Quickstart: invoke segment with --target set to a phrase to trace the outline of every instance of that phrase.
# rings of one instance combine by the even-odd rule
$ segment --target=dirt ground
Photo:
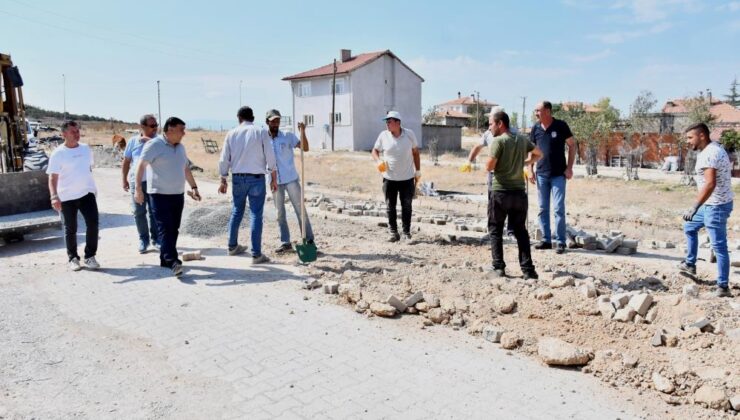
[[[500,327],[518,338],[514,351],[537,357],[537,343],[543,336],[557,337],[588,351],[591,362],[579,369],[585,374],[594,375],[615,388],[633,390],[665,400],[665,417],[701,418],[738,417],[738,413],[730,408],[729,399],[740,394],[740,270],[730,270],[734,299],[720,299],[710,296],[716,267],[708,262],[708,250],[701,249],[697,282],[680,275],[675,267],[682,258],[684,242],[680,214],[693,200],[696,190],[672,183],[577,177],[568,183],[567,198],[568,225],[591,232],[621,231],[626,237],[641,241],[637,254],[626,256],[574,249],[561,256],[551,251],[533,251],[534,262],[541,276],[537,281],[522,281],[518,267],[515,244],[505,244],[508,279],[491,279],[487,269],[491,264],[490,246],[481,233],[456,231],[451,223],[443,226],[413,222],[413,242],[387,244],[383,217],[361,216],[354,217],[312,207],[310,211],[321,256],[304,271],[324,283],[333,281],[359,288],[361,296],[339,296],[330,298],[351,309],[373,316],[363,305],[386,301],[390,294],[403,299],[417,291],[438,296],[446,318],[442,323],[478,336],[485,325]],[[307,155],[306,168],[309,198],[321,197],[335,203],[381,203],[380,180],[368,153],[334,153],[312,152]],[[414,202],[414,216],[443,215],[483,222],[487,203],[474,197],[485,192],[485,172],[458,173],[464,152],[442,155],[440,166],[433,166],[426,159],[422,164],[423,180],[434,183],[436,189],[471,194],[445,200],[434,197],[421,197]],[[597,297],[585,297],[577,287],[550,288],[550,280],[567,274],[577,282],[592,281],[599,296],[613,296],[622,292],[641,291],[652,295],[657,316],[651,323],[619,322],[603,318],[597,309]],[[205,170],[201,176],[215,177],[218,155],[204,153],[199,137],[213,138],[221,145],[224,133],[190,132],[184,141],[192,161]],[[697,389],[709,385],[727,397],[712,409],[697,400]],[[734,251],[740,236],[740,211],[730,216],[728,241]],[[496,296],[509,295],[516,301],[515,310],[505,314],[495,309]],[[657,392],[654,377],[656,372],[670,381],[674,389],[669,393]],[[105,144],[111,132],[89,132],[82,142]],[[670,345],[651,346],[651,339],[658,328],[664,329]],[[687,326],[701,318],[707,318],[713,327],[703,333]],[[429,328],[429,312],[401,315],[418,318],[419,328]],[[676,248],[654,250],[648,245],[652,240],[675,242]],[[531,187],[529,221],[536,220],[537,192]],[[697,285],[698,297],[683,295],[684,285]],[[272,244],[278,245],[276,238],[266,238],[268,254]],[[298,232],[291,210],[291,232]]]

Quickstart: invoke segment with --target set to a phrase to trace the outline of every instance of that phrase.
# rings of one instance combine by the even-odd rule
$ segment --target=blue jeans
[[[135,186],[132,185],[131,189],[132,201],[132,210],[139,236],[140,241],[148,245],[151,238],[152,244],[158,244],[160,243],[157,226],[153,214],[153,209],[150,200],[149,194],[147,193],[146,182],[142,182],[142,188],[144,192],[144,203],[140,205],[134,200],[135,192]],[[149,219],[147,226],[147,207]]]
[[[557,243],[565,245],[566,241],[566,226],[565,203],[566,180],[564,176],[553,177],[536,175],[537,181],[539,205],[539,221],[543,236],[543,241],[547,243],[552,242],[550,219],[550,200],[551,194],[554,202],[553,204],[555,215],[555,220],[556,228],[555,239]]]
[[[150,194],[150,202],[157,225],[161,247],[160,250],[160,265],[163,267],[171,268],[175,262],[180,262],[176,247],[184,204],[184,194],[155,194]]]
[[[718,273],[717,284],[721,287],[728,287],[730,263],[727,241],[727,221],[733,209],[733,202],[720,205],[702,205],[698,210],[691,221],[684,223],[684,231],[687,241],[687,255],[685,259],[686,263],[692,266],[696,264],[698,248],[698,232],[702,227],[706,228],[712,246],[717,259]]]
[[[250,224],[251,236],[252,256],[257,257],[261,255],[261,240],[263,225],[263,212],[266,193],[265,175],[232,175],[232,189],[233,207],[231,216],[229,222],[229,233],[228,248],[235,248],[238,244],[238,231],[245,212],[246,200],[249,199]]]
[[[280,232],[280,239],[283,244],[290,244],[290,234],[286,216],[285,201],[285,193],[287,192],[290,201],[294,209],[298,221],[298,225],[302,228],[301,211],[301,189],[298,180],[286,184],[278,185],[277,191],[273,195],[277,212],[277,216]],[[313,241],[314,237],[308,216],[306,213],[306,240]]]

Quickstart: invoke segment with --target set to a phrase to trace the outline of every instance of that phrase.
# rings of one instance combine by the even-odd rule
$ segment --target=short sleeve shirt
[[[716,185],[714,190],[710,196],[704,204],[709,205],[722,205],[733,201],[734,197],[731,182],[731,163],[727,154],[723,147],[716,142],[712,141],[698,154],[695,168],[696,172],[696,181],[699,191],[703,188],[705,183],[704,174],[705,170],[713,167],[716,171]]]
[[[61,202],[79,199],[90,193],[96,194],[97,191],[92,174],[92,169],[94,162],[93,154],[91,148],[86,144],[79,143],[77,147],[69,148],[63,144],[57,147],[52,153],[50,157],[46,173],[50,175],[53,174],[58,174],[57,193]]]
[[[124,157],[131,160],[131,164],[127,179],[132,184],[135,180],[136,172],[138,163],[140,159],[141,154],[146,143],[141,141],[141,136],[138,135],[131,138],[126,145],[124,152]]]
[[[184,193],[185,177],[185,169],[189,162],[186,153],[184,145],[181,144],[173,145],[168,142],[162,137],[157,137],[145,143],[140,159],[149,162],[152,171],[147,171],[147,192],[151,194],[167,194],[171,195]]]
[[[533,143],[524,137],[506,133],[499,136],[493,137],[491,141],[490,152],[491,157],[496,158],[496,165],[491,183],[491,189],[494,191],[512,191],[525,190],[526,185],[523,176],[523,166],[528,153],[532,151],[535,147]]]
[[[388,170],[382,174],[385,179],[396,181],[402,181],[412,179],[415,173],[412,150],[419,147],[413,131],[402,127],[401,135],[397,138],[393,136],[389,130],[384,130],[378,137],[373,148],[383,153],[382,157],[386,162],[388,166]]]
[[[536,171],[538,176],[555,177],[563,176],[567,167],[565,151],[566,140],[573,135],[567,123],[561,120],[555,119],[545,131],[540,123],[535,124],[532,128],[530,135],[530,140],[543,152],[543,157],[537,162]]]
[[[300,142],[298,138],[294,133],[288,132],[278,131],[278,135],[272,140],[272,145],[276,159],[277,165],[278,185],[284,185],[299,179],[294,160],[294,150]]]

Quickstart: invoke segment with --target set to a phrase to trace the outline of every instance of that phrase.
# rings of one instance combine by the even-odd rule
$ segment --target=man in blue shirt
[[[567,123],[552,117],[552,104],[548,101],[543,101],[536,106],[535,112],[539,122],[533,126],[530,135],[530,140],[543,152],[543,158],[536,163],[536,173],[530,164],[529,177],[531,183],[536,181],[538,189],[539,207],[539,221],[543,236],[543,241],[533,247],[540,250],[552,248],[550,221],[550,197],[554,200],[553,205],[555,212],[556,233],[555,237],[557,254],[565,253],[566,235],[566,220],[565,201],[566,181],[572,178],[576,150],[573,135]],[[566,164],[565,151],[566,144],[568,148],[568,156]]]
[[[144,200],[143,204],[138,204],[135,200],[135,176],[138,163],[145,144],[157,135],[158,124],[156,118],[151,114],[146,114],[140,118],[140,128],[141,134],[133,137],[129,140],[124,151],[124,156],[122,164],[122,182],[124,191],[128,192],[130,190],[132,198],[132,209],[136,225],[139,235],[139,244],[138,249],[139,253],[146,253],[151,239],[151,243],[156,249],[160,248],[160,242],[156,222],[154,218],[152,208],[149,202],[149,195],[147,191],[147,183],[142,181],[142,187],[144,195]],[[149,224],[147,227],[147,209],[148,208]]]
[[[281,244],[275,253],[283,253],[292,249],[289,229],[286,217],[285,202],[285,193],[287,193],[298,220],[298,224],[302,230],[301,204],[301,194],[300,179],[295,167],[294,156],[294,149],[300,147],[306,153],[309,149],[308,141],[305,132],[305,124],[301,122],[297,123],[301,138],[300,142],[294,133],[279,131],[281,115],[278,110],[273,109],[267,112],[266,119],[277,165],[277,188],[274,194],[274,200],[276,207],[279,226]],[[309,243],[314,243],[314,237],[308,215],[305,213],[306,227],[306,238]]]

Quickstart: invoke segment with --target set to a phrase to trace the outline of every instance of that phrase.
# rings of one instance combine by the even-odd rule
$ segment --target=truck
[[[26,122],[22,88],[23,82],[19,69],[13,65],[10,55],[0,53],[0,118],[0,238],[6,244],[22,241],[26,234],[45,229],[61,227],[61,217],[51,206],[48,184],[48,176],[45,172],[48,161],[45,153],[30,141],[29,126]]]

